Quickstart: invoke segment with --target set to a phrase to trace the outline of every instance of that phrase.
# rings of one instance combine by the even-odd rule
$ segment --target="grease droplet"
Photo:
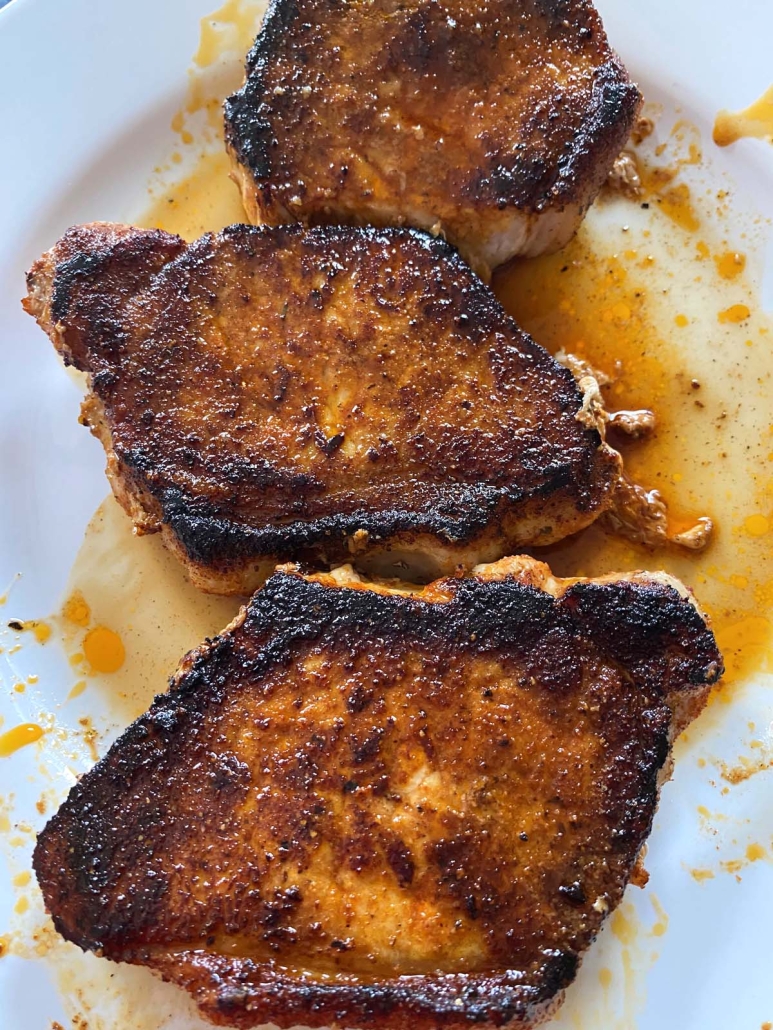
[[[65,603],[62,610],[63,617],[76,625],[86,628],[89,623],[91,615],[90,607],[80,591],[74,591]]]
[[[746,518],[743,524],[744,531],[749,535],[755,537],[761,537],[765,535],[769,532],[770,526],[769,520],[763,515],[759,514],[755,514]]]
[[[83,650],[86,658],[93,671],[99,673],[113,673],[120,669],[125,660],[125,648],[118,634],[104,626],[96,626],[86,634],[83,643]]]
[[[714,260],[720,277],[730,280],[735,278],[743,272],[746,264],[746,256],[737,252],[727,252],[720,255],[715,255]]]
[[[24,746],[34,743],[43,737],[44,733],[42,728],[36,724],[26,723],[15,727],[0,735],[0,757],[8,757]]]
[[[744,304],[736,304],[718,313],[718,321],[722,324],[738,324],[748,319],[751,313],[748,306]]]
[[[87,684],[85,680],[77,681],[68,694],[66,700],[71,700],[78,697],[85,691]]]

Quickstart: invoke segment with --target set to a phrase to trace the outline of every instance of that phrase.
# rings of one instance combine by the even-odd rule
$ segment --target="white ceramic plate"
[[[199,42],[199,19],[210,12],[213,0],[112,0],[16,0],[0,12],[0,572],[0,594],[12,586],[1,617],[36,619],[58,609],[87,524],[106,493],[102,450],[77,423],[80,389],[62,370],[48,342],[19,307],[25,269],[70,224],[98,219],[131,220],[147,205],[147,180],[179,143],[169,125],[189,93],[188,69]],[[578,1030],[757,1030],[773,1017],[770,934],[773,917],[773,867],[768,860],[773,822],[771,779],[764,771],[732,786],[718,774],[723,759],[733,764],[754,737],[758,756],[770,753],[773,710],[772,678],[760,673],[734,695],[732,705],[715,706],[681,748],[675,779],[665,791],[649,851],[650,886],[643,892],[629,889],[622,922],[604,932],[585,963],[556,1026]],[[66,703],[76,677],[64,646],[5,630],[0,657],[0,733],[22,722],[40,723],[48,731],[41,741],[0,760],[0,932],[9,950],[0,960],[0,1026],[15,1030],[50,1030],[55,1019],[67,1028],[82,1015],[91,1030],[149,1030],[200,1025],[188,1000],[142,971],[115,967],[53,942],[44,928],[36,890],[26,877],[34,830],[92,759],[80,720],[89,717],[98,731],[100,752],[119,728],[123,710],[95,687]],[[721,154],[709,146],[711,124],[718,108],[744,106],[770,86],[773,9],[768,0],[598,0],[610,37],[649,98],[660,101],[667,117],[681,107],[701,131],[707,156],[701,175],[717,188],[734,184],[731,217],[720,230],[734,247],[748,224],[754,256],[748,271],[758,296],[770,298],[767,221],[773,213],[773,147],[748,140]],[[154,543],[130,540],[119,554],[110,543],[124,524],[110,505],[92,535],[92,579],[119,596],[143,597],[136,622],[172,620],[183,586]],[[171,652],[146,671],[149,691],[162,688]],[[727,355],[715,389],[732,394],[733,357]],[[215,630],[225,610],[215,602],[196,617]],[[766,433],[773,411],[761,418],[758,408],[744,432]],[[191,622],[170,633],[192,645],[201,631]],[[672,287],[689,302],[690,280]],[[240,0],[230,0],[226,13],[239,16]],[[713,359],[695,358],[709,377]],[[135,569],[134,543],[142,557],[142,576]]]

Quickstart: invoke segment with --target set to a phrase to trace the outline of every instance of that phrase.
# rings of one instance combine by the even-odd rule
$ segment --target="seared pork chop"
[[[484,4],[455,0],[432,3],[421,0],[273,0],[248,61],[245,85],[225,103],[226,137],[247,212],[254,223],[343,223],[416,226],[447,237],[482,275],[516,255],[535,255],[567,244],[603,184],[632,129],[641,97],[609,45],[597,12],[588,0],[492,0]]]
[[[673,738],[697,711],[723,666],[711,632],[685,589],[666,576],[641,573],[596,581],[554,579],[545,565],[517,557],[409,592],[363,581],[349,570],[305,576],[290,566],[276,573],[223,634],[185,657],[170,687],[77,784],[38,838],[33,864],[56,928],[66,939],[111,959],[146,965],[190,992],[210,1020],[245,1028],[264,1024],[390,1028],[533,1026],[558,1004],[585,951],[621,897],[649,833]]]
[[[98,223],[70,230],[30,271],[27,304],[67,362],[88,374],[90,392],[82,416],[105,446],[112,489],[142,532],[159,530],[198,586],[221,593],[249,593],[281,559],[339,563],[355,555],[410,562],[425,578],[496,557],[522,545],[553,542],[589,524],[608,506],[621,463],[589,420],[575,378],[516,327],[489,291],[445,242],[408,230],[235,226],[191,244],[164,233]]]

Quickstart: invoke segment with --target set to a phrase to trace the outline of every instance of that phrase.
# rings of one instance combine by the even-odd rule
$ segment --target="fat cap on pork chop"
[[[294,566],[278,570],[223,634],[185,657],[170,686],[78,783],[38,838],[33,865],[59,934],[110,959],[145,965],[190,992],[208,1019],[241,1028],[339,1025],[388,1030],[509,1026],[530,1028],[555,1009],[608,912],[617,907],[651,827],[674,736],[696,714],[723,667],[711,631],[687,591],[667,576],[642,573],[592,580],[555,580],[547,567],[529,558],[513,558],[413,591],[366,582],[349,569],[304,577]]]
[[[532,256],[565,246],[598,193],[632,129],[642,98],[609,45],[597,11],[587,0],[441,0],[272,0],[247,64],[245,85],[225,103],[226,138],[247,212],[255,224],[292,222],[412,225],[447,237],[481,275],[516,255]]]
[[[622,463],[583,411],[584,396],[571,373],[523,333],[447,243],[413,230],[234,226],[190,244],[163,232],[97,223],[72,229],[29,271],[27,306],[67,362],[88,375],[89,392],[82,417],[105,446],[112,489],[141,532],[160,530],[197,585],[214,592],[247,594],[282,560],[328,563],[381,558],[405,562],[426,579],[536,543],[549,544],[588,525],[609,506]]]

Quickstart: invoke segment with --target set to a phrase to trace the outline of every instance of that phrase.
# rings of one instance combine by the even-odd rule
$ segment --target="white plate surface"
[[[80,390],[60,367],[47,341],[19,306],[25,269],[68,225],[98,219],[129,220],[144,208],[148,175],[175,147],[169,122],[185,100],[189,64],[199,42],[199,19],[211,11],[213,0],[137,0],[96,3],[92,0],[16,0],[0,14],[0,586],[14,585],[1,617],[34,618],[57,609],[87,524],[106,493],[101,449],[77,423]],[[757,1030],[773,1017],[770,937],[773,924],[773,863],[745,861],[741,876],[719,875],[700,883],[689,872],[715,862],[716,841],[698,828],[696,805],[717,806],[716,771],[697,760],[704,753],[735,760],[750,721],[769,747],[773,704],[770,678],[761,674],[721,712],[710,715],[665,793],[647,859],[652,881],[646,893],[629,889],[629,914],[640,921],[629,937],[605,931],[585,965],[557,1026],[579,1030]],[[766,90],[772,80],[773,5],[767,0],[598,0],[610,37],[649,96],[671,107],[682,105],[708,141],[714,114],[721,107],[741,107]],[[68,1027],[76,1010],[86,1014],[91,1030],[135,1030],[199,1026],[184,998],[141,971],[115,971],[112,993],[81,988],[87,976],[103,976],[98,959],[77,959],[64,977],[54,961],[29,949],[0,958],[0,1027],[10,1030],[50,1030],[53,1019]],[[43,821],[35,805],[43,790],[60,798],[90,758],[85,747],[65,759],[37,744],[0,762],[0,936],[21,926],[19,884],[36,905],[33,886],[23,883],[34,829]],[[6,728],[55,710],[57,727],[75,730],[83,709],[62,707],[62,684],[73,680],[61,649],[26,645],[14,655],[0,655],[0,707]],[[773,147],[746,140],[723,154],[715,153],[709,174],[732,176],[740,210],[773,217]],[[773,774],[760,773],[737,787],[724,803],[731,828],[717,829],[740,854],[754,840],[769,846],[773,829]],[[767,223],[760,224],[756,276],[761,289],[772,264],[764,260]],[[39,678],[25,693],[14,692],[13,684],[31,673]],[[605,991],[598,971],[614,969],[614,984]],[[648,891],[668,915],[667,928]]]

